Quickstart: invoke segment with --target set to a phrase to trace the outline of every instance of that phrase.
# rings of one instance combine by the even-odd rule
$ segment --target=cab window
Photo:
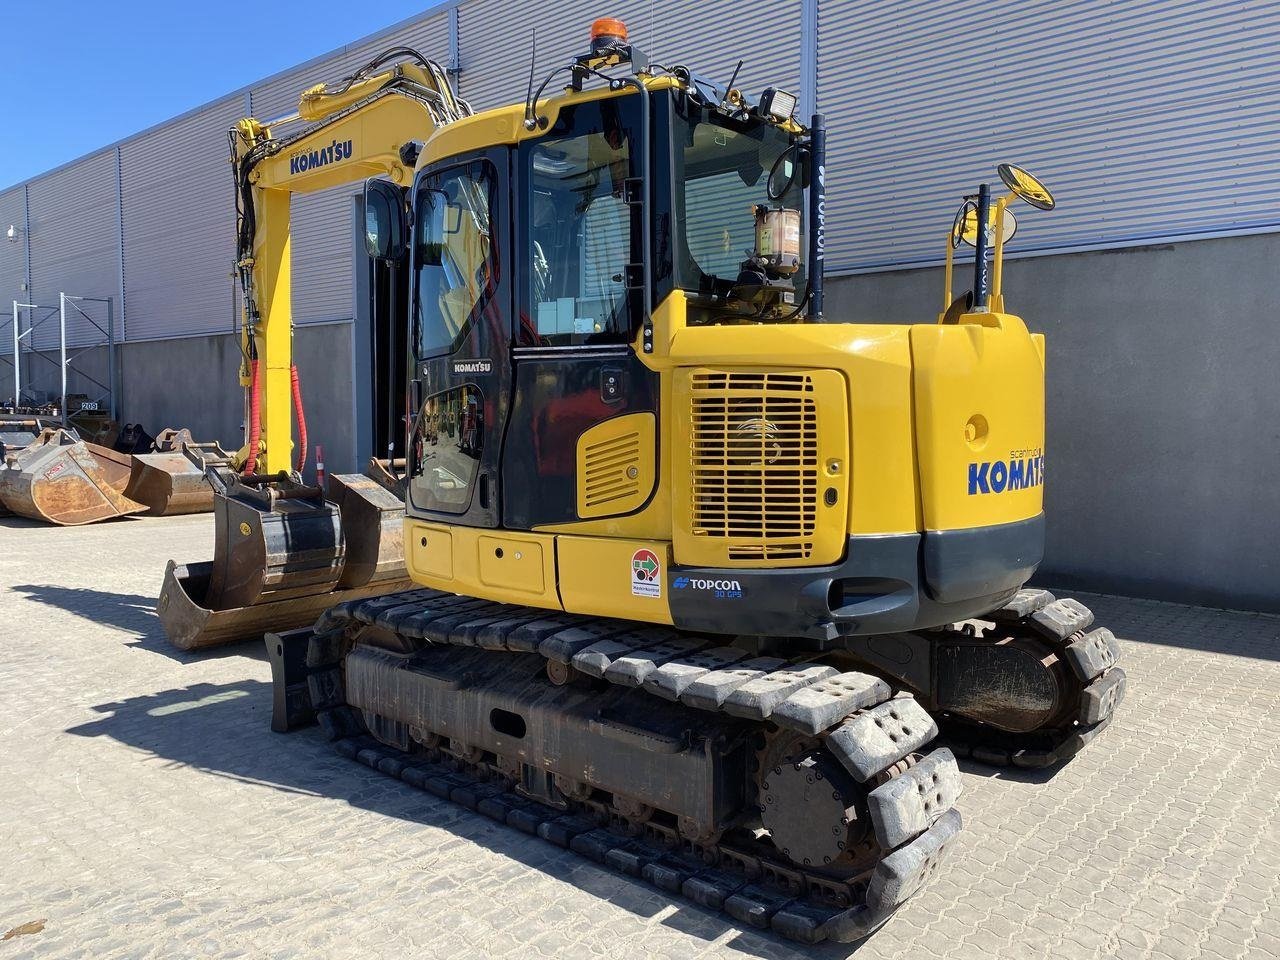
[[[524,291],[526,310],[522,342],[530,345],[555,346],[626,341],[633,321],[625,279],[637,225],[625,200],[625,181],[634,175],[632,157],[635,105],[625,97],[563,109],[547,136],[524,147],[527,191],[525,199],[528,276]]]
[[[479,161],[422,178],[417,189],[415,203],[414,292],[414,315],[418,357],[455,351],[475,316],[496,285],[496,262],[490,216],[494,175],[487,161]]]

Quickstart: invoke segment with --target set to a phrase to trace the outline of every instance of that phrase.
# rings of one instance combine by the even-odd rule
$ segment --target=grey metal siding
[[[529,1],[496,3],[491,0],[464,0],[458,8],[461,64],[461,94],[480,110],[524,100],[534,23],[538,22],[536,82],[589,47],[589,28],[594,19],[605,14],[625,20],[631,41],[653,60],[669,66],[684,64],[699,74],[727,83],[740,57],[745,62],[735,85],[754,93],[771,84],[800,93],[801,2],[793,0],[781,3],[752,0],[732,4],[721,0],[674,0],[662,4],[645,0],[624,0],[604,8],[595,0],[568,0],[555,5],[555,14],[549,23],[543,15],[547,4]],[[547,89],[555,93],[564,84],[558,78]]]
[[[18,186],[0,193],[0,312],[6,316],[10,313],[13,300],[27,300],[27,294],[21,289],[25,275],[26,263],[24,195],[24,186]],[[7,230],[13,225],[19,232],[15,242],[8,242]],[[0,354],[4,354],[7,341],[0,340]]]
[[[294,196],[291,203],[292,309],[295,324],[352,319],[353,294],[353,255],[350,230],[351,196],[362,189],[358,182],[312,194]],[[306,65],[251,89],[252,114],[263,121],[296,113],[301,92],[317,83],[338,81],[390,46],[407,45],[445,65],[448,58],[448,11],[435,14],[381,36],[349,45],[318,62]],[[286,135],[302,126],[297,121],[274,128],[277,135]],[[424,140],[430,131],[424,130],[416,135]]]
[[[117,212],[115,149],[111,149],[79,161],[32,181],[29,186],[32,300],[43,305],[57,306],[60,292],[73,296],[116,300],[118,287],[116,219]],[[71,347],[104,342],[107,337],[75,309],[67,308],[67,343]],[[35,347],[47,350],[56,347],[59,339],[56,320],[38,325],[33,335]],[[106,328],[105,304],[83,304],[80,309]]]
[[[1021,204],[1013,253],[1048,252],[1176,238],[1263,231],[1280,227],[1280,122],[1280,72],[1274,52],[1280,39],[1280,5],[1236,2],[1116,2],[1077,0],[1048,4],[959,0],[914,5],[909,12],[888,0],[822,0],[819,9],[818,103],[832,124],[828,168],[828,267],[856,271],[937,261],[958,202],[1003,161],[1019,162],[1043,178],[1059,198],[1058,210],[1043,214]],[[977,29],[989,27],[979,61],[971,51]]]
[[[234,254],[234,199],[227,135],[233,123],[243,115],[244,97],[232,96],[121,144],[121,185],[124,207],[123,225],[127,339],[136,340],[230,332],[234,329],[236,301],[232,277]]]
[[[25,237],[20,233],[14,242],[9,242],[6,235],[11,225],[20,231],[24,231],[25,219],[24,187],[20,186],[0,193],[0,286],[0,359],[0,400],[2,404],[14,395],[14,381],[12,363],[12,300],[26,301],[27,297],[22,288],[26,264]]]

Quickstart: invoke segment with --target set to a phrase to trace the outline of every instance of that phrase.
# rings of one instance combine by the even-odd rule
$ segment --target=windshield
[[[765,190],[773,164],[792,145],[792,137],[777,125],[757,120],[741,123],[691,105],[688,115],[674,117],[676,220],[682,228],[682,242],[677,244],[676,283],[693,296],[690,306],[718,313],[743,314],[742,306],[734,304],[734,288],[738,283],[742,266],[756,248],[756,207],[788,208],[800,214],[802,231],[804,204],[800,175],[781,198],[770,201]],[[780,303],[798,302],[805,286],[805,267],[802,261],[799,270],[782,282],[795,293],[780,292]]]

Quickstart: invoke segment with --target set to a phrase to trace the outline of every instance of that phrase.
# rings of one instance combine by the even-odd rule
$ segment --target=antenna
[[[727,102],[732,91],[736,79],[739,74],[744,63],[744,59],[740,59],[737,64],[726,88],[724,96],[721,102],[722,107]]]
[[[536,106],[533,102],[533,88],[536,65],[536,26],[532,29],[531,50],[531,59],[525,103],[525,128],[532,130],[536,124],[535,112]]]

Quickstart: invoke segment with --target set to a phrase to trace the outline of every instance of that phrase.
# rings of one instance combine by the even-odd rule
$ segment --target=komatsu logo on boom
[[[995,493],[1024,489],[1042,485],[1044,476],[1044,456],[1040,450],[1014,451],[1009,459],[968,464],[968,495]]]
[[[344,141],[339,141],[335,139],[328,146],[307,151],[303,151],[290,156],[290,174],[294,175],[333,163],[351,158],[353,154],[353,141],[349,139]]]

